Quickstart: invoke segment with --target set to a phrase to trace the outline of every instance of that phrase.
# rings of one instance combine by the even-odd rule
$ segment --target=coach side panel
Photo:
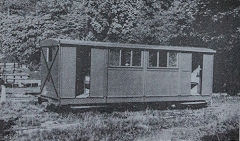
[[[203,64],[202,79],[202,95],[208,95],[212,94],[213,80],[213,69],[214,55],[210,54],[204,54],[203,57]]]
[[[61,47],[61,64],[60,69],[61,69],[60,73],[61,81],[61,89],[60,87],[61,94],[61,98],[75,98],[75,91],[76,73],[76,47]]]
[[[107,57],[108,59],[107,55],[108,51],[109,50],[105,49],[92,48],[91,51],[91,70],[90,75],[91,79],[90,90],[90,97],[101,97],[99,98],[106,96],[107,92]]]
[[[180,53],[179,58],[179,82],[178,82],[180,86],[179,93],[179,95],[190,95],[191,87],[191,80],[192,64],[192,53]]]

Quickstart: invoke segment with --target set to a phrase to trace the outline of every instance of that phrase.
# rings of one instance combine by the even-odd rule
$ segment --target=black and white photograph
[[[240,113],[240,0],[0,0],[0,141],[239,141]]]

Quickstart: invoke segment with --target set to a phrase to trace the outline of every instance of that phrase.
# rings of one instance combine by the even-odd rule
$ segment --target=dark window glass
[[[141,66],[141,51],[139,50],[133,50],[132,62],[132,66]]]
[[[5,87],[10,88],[12,88],[12,85],[10,84],[5,84]]]
[[[38,87],[38,83],[32,83],[32,87]]]
[[[153,51],[149,51],[149,67],[157,67],[157,51],[151,50]]]
[[[159,51],[159,67],[167,67],[167,51]]]
[[[169,60],[168,58],[169,63],[168,61],[169,67],[177,67],[177,53],[175,52],[169,52]]]
[[[31,85],[32,84],[28,83],[24,86],[29,87],[31,87]]]
[[[126,49],[122,49],[121,58],[121,66],[130,66],[131,58],[131,50]]]
[[[119,63],[120,59],[119,61],[120,57],[120,50],[116,49],[110,49],[109,54],[109,62],[110,66],[119,66]]]

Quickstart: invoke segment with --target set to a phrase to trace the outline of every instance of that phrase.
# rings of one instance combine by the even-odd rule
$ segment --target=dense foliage
[[[131,1],[127,0],[55,0],[51,1],[45,0],[0,0],[0,44],[2,51],[9,59],[20,62],[38,64],[40,55],[39,46],[39,41],[48,38],[62,38],[103,41],[136,43],[151,44],[176,45],[201,46],[218,50],[215,58],[214,87],[215,91],[229,91],[229,93],[236,93],[240,86],[240,64],[237,58],[240,58],[240,0],[216,0],[212,1],[204,0],[194,0],[190,1],[184,0],[163,0],[159,1],[155,0],[135,0]]]

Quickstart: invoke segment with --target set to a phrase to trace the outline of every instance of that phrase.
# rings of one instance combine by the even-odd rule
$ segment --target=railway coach
[[[73,40],[52,39],[47,39],[40,42],[41,50],[41,76],[42,80],[41,93],[39,100],[40,102],[46,100],[51,101],[60,105],[100,105],[132,103],[136,104],[141,103],[172,102],[204,102],[211,97],[213,82],[213,66],[215,50],[199,47],[162,46],[158,45],[128,44],[105,42],[100,42]]]

